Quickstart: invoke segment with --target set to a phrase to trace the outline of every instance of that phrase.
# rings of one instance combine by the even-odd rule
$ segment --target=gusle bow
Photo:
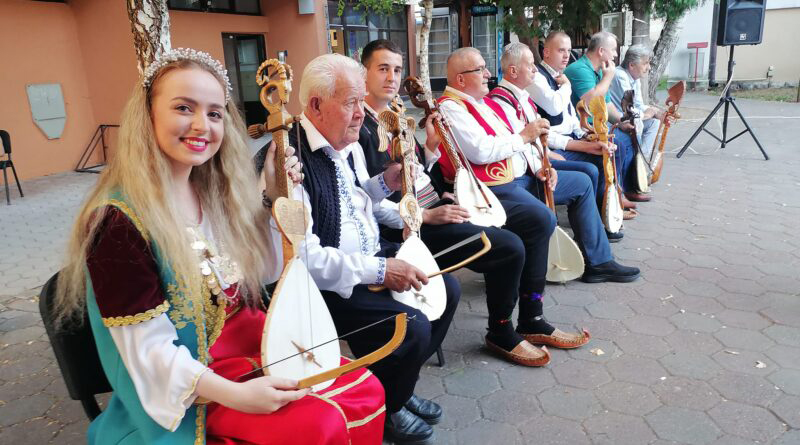
[[[296,379],[300,388],[312,387],[318,391],[330,385],[333,379],[376,362],[389,354],[399,346],[405,336],[407,316],[403,313],[395,317],[395,331],[390,341],[377,350],[344,365],[340,365],[341,356],[338,342],[331,340],[341,338],[337,334],[330,314],[318,288],[299,255],[300,245],[304,240],[309,219],[308,212],[303,202],[292,199],[293,184],[291,178],[280,170],[278,182],[279,198],[274,201],[272,214],[282,235],[284,268],[272,297],[263,330],[261,359],[263,364],[268,364],[265,373]],[[270,59],[261,64],[256,75],[256,81],[261,88],[260,99],[268,114],[266,129],[272,133],[276,149],[275,165],[282,169],[286,159],[286,150],[289,145],[288,132],[298,118],[289,114],[285,108],[291,90],[292,72],[290,66],[275,59]]]
[[[492,246],[486,234],[481,232],[480,236],[483,246],[481,250],[456,265],[440,270],[436,261],[419,236],[422,223],[422,211],[417,200],[415,187],[416,155],[416,143],[413,136],[414,120],[405,116],[405,107],[397,96],[388,109],[381,112],[378,117],[379,125],[378,129],[381,141],[378,151],[388,151],[391,147],[391,158],[402,164],[402,196],[398,209],[405,226],[405,240],[395,257],[413,264],[428,275],[429,281],[420,291],[412,290],[405,292],[391,292],[394,299],[421,311],[431,320],[437,320],[446,308],[446,292],[441,275],[465,266],[487,252]],[[384,290],[384,286],[369,286],[372,291]]]

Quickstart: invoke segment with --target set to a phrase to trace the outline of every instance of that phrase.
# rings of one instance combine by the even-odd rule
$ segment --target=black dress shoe
[[[615,233],[612,233],[608,231],[606,231],[607,238],[610,244],[611,243],[616,243],[623,239],[624,235],[622,231],[619,231]]]
[[[415,414],[404,407],[395,413],[387,414],[384,429],[384,433],[385,439],[397,444],[422,445],[433,443],[433,428]]]
[[[594,266],[586,265],[582,280],[587,283],[600,283],[608,281],[624,283],[635,281],[640,275],[640,270],[637,268],[624,266],[617,263],[613,260]]]
[[[419,397],[413,394],[410,399],[405,403],[405,407],[410,411],[422,419],[430,425],[438,424],[440,422],[442,415],[442,408],[436,403],[430,400]]]

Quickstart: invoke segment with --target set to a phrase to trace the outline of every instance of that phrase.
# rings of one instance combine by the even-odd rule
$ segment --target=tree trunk
[[[422,14],[422,26],[420,32],[420,46],[419,65],[420,79],[424,88],[430,93],[431,89],[429,71],[429,42],[430,30],[432,25],[433,5],[433,0],[423,0],[421,3],[423,7]]]
[[[643,0],[633,0],[631,3],[633,16],[632,33],[632,45],[641,44],[651,48],[651,44],[649,36],[650,32],[650,20],[649,1]],[[649,103],[649,80],[646,76],[641,78],[641,83],[642,99],[643,103]]]
[[[674,19],[667,19],[663,29],[653,51],[653,56],[649,76],[648,95],[650,99],[650,103],[655,103],[656,91],[659,81],[664,72],[666,67],[670,60],[678,41],[679,34],[681,29],[680,23],[685,15],[685,13]]]
[[[128,15],[131,22],[131,28],[134,39],[134,44],[138,60],[137,64],[140,74],[158,55],[171,49],[170,36],[170,23],[166,0],[127,0]]]
[[[529,29],[525,36],[521,33],[517,34],[519,41],[527,45],[531,49],[536,63],[541,63],[541,55],[539,54],[538,47],[539,39],[536,37],[532,37],[536,22],[536,19],[529,26],[525,12],[525,7],[521,5],[512,7],[511,12],[513,17],[520,29]]]

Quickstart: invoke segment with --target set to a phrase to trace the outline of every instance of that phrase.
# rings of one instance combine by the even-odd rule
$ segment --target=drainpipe
[[[715,1],[713,5],[711,35],[709,49],[709,72],[708,76],[709,82],[709,88],[716,87],[717,85],[715,78],[717,51],[717,39],[719,15],[720,11],[719,4]]]

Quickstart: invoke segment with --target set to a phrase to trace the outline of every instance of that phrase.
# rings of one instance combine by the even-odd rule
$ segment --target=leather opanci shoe
[[[434,435],[432,427],[415,414],[410,411],[405,407],[402,407],[397,413],[387,414],[384,427],[384,435],[386,439],[396,444],[423,445],[433,443]]]
[[[568,333],[557,329],[549,335],[527,333],[519,332],[522,337],[532,344],[540,344],[562,349],[572,349],[580,347],[586,344],[590,341],[591,337],[590,333],[584,328],[580,334]]]
[[[646,193],[641,193],[627,192],[624,194],[627,199],[634,202],[648,202],[652,199],[651,195]]]
[[[510,361],[524,366],[535,367],[545,366],[549,363],[551,358],[549,352],[546,347],[538,348],[530,343],[526,340],[524,340],[514,347],[511,351],[507,351],[491,342],[487,337],[485,341],[488,348]]]
[[[441,406],[430,400],[419,397],[415,394],[405,403],[405,407],[410,411],[415,414],[430,425],[433,425],[439,423],[442,417],[443,412]]]
[[[612,260],[595,266],[586,265],[582,280],[587,283],[600,283],[609,281],[614,282],[625,283],[634,281],[640,277],[640,271],[638,268],[619,265],[616,261]]]

